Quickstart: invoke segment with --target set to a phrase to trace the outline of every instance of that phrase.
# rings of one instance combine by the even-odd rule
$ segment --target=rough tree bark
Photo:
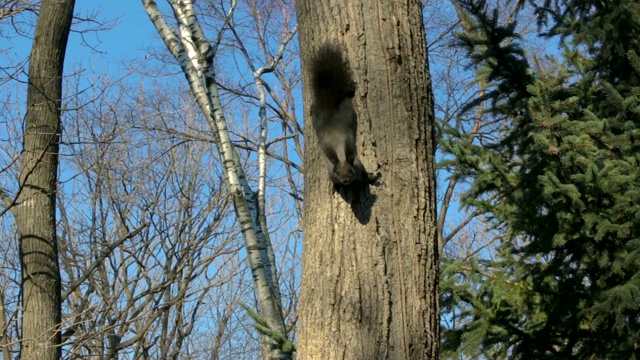
[[[42,0],[30,60],[23,153],[20,177],[20,193],[17,199],[17,205],[12,209],[17,223],[22,271],[22,294],[23,308],[21,359],[56,360],[61,358],[61,337],[59,329],[61,321],[61,287],[56,232],[56,199],[58,152],[61,127],[60,122],[63,66],[67,42],[73,15],[75,0]]]
[[[297,0],[297,5],[305,97],[306,119],[310,119],[309,60],[316,49],[328,39],[343,43],[357,86],[354,101],[358,118],[357,142],[361,159],[369,171],[381,171],[380,185],[367,188],[333,192],[310,122],[306,120],[304,253],[299,316],[298,359],[436,359],[438,351],[438,315],[437,277],[438,255],[435,204],[433,124],[433,104],[420,0],[403,0],[383,1],[372,0],[336,1]]]

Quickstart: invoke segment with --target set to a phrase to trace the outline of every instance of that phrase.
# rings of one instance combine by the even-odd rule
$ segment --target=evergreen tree
[[[463,264],[450,260],[443,267],[443,309],[459,309],[462,325],[443,334],[443,355],[462,354],[473,357],[527,359],[637,359],[640,351],[640,135],[640,3],[629,1],[576,1],[547,1],[536,8],[540,23],[540,34],[561,45],[561,61],[526,53],[512,23],[501,24],[498,11],[489,11],[484,1],[458,1],[465,29],[460,37],[480,75],[480,80],[490,84],[485,95],[469,104],[468,109],[486,102],[490,104],[487,114],[504,125],[496,130],[498,140],[490,144],[444,143],[445,147],[456,156],[461,174],[474,180],[466,202],[484,212],[503,237],[497,259]]]

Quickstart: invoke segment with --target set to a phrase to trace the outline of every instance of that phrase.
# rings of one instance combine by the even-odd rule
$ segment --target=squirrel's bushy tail
[[[329,42],[322,45],[318,50],[312,60],[311,68],[312,70],[312,90],[313,88],[315,106],[325,109],[336,109],[345,98],[353,98],[355,93],[355,85],[347,62],[343,55],[342,46],[336,43]]]

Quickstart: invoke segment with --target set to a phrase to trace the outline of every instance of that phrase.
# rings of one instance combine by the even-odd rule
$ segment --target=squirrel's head
[[[341,162],[334,166],[332,179],[333,178],[339,181],[343,185],[349,185],[357,180],[357,174],[355,168],[350,164],[346,162]]]

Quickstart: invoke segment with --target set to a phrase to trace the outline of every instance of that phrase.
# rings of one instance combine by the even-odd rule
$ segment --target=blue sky
[[[149,46],[162,45],[156,31],[143,8],[141,1],[137,0],[114,0],[106,1],[84,0],[77,0],[75,12],[76,17],[87,17],[98,11],[98,20],[106,24],[112,24],[113,28],[100,31],[94,31],[82,34],[74,33],[70,36],[67,53],[66,66],[79,62],[86,65],[90,61],[92,65],[103,63],[107,66],[117,66],[121,61],[126,59],[130,60],[144,58],[144,53]],[[82,28],[95,27],[94,23],[82,26]]]
[[[142,59],[150,46],[162,45],[154,28],[144,10],[140,0],[114,0],[106,1],[84,0],[77,0],[74,13],[76,18],[73,28],[74,32],[70,35],[65,63],[66,72],[76,64],[80,64],[82,68],[96,67],[101,68],[108,67],[116,72],[123,60]],[[16,32],[10,23],[2,22],[0,32],[0,49],[5,54],[0,60],[3,64],[7,58],[17,61],[25,59],[29,54],[33,40],[25,36],[16,36]],[[85,22],[78,24],[79,19],[88,19],[97,21],[107,28],[102,30],[92,30],[102,26],[94,22]],[[33,30],[26,25],[21,28],[28,34],[32,34]],[[84,29],[90,31],[79,32]]]

